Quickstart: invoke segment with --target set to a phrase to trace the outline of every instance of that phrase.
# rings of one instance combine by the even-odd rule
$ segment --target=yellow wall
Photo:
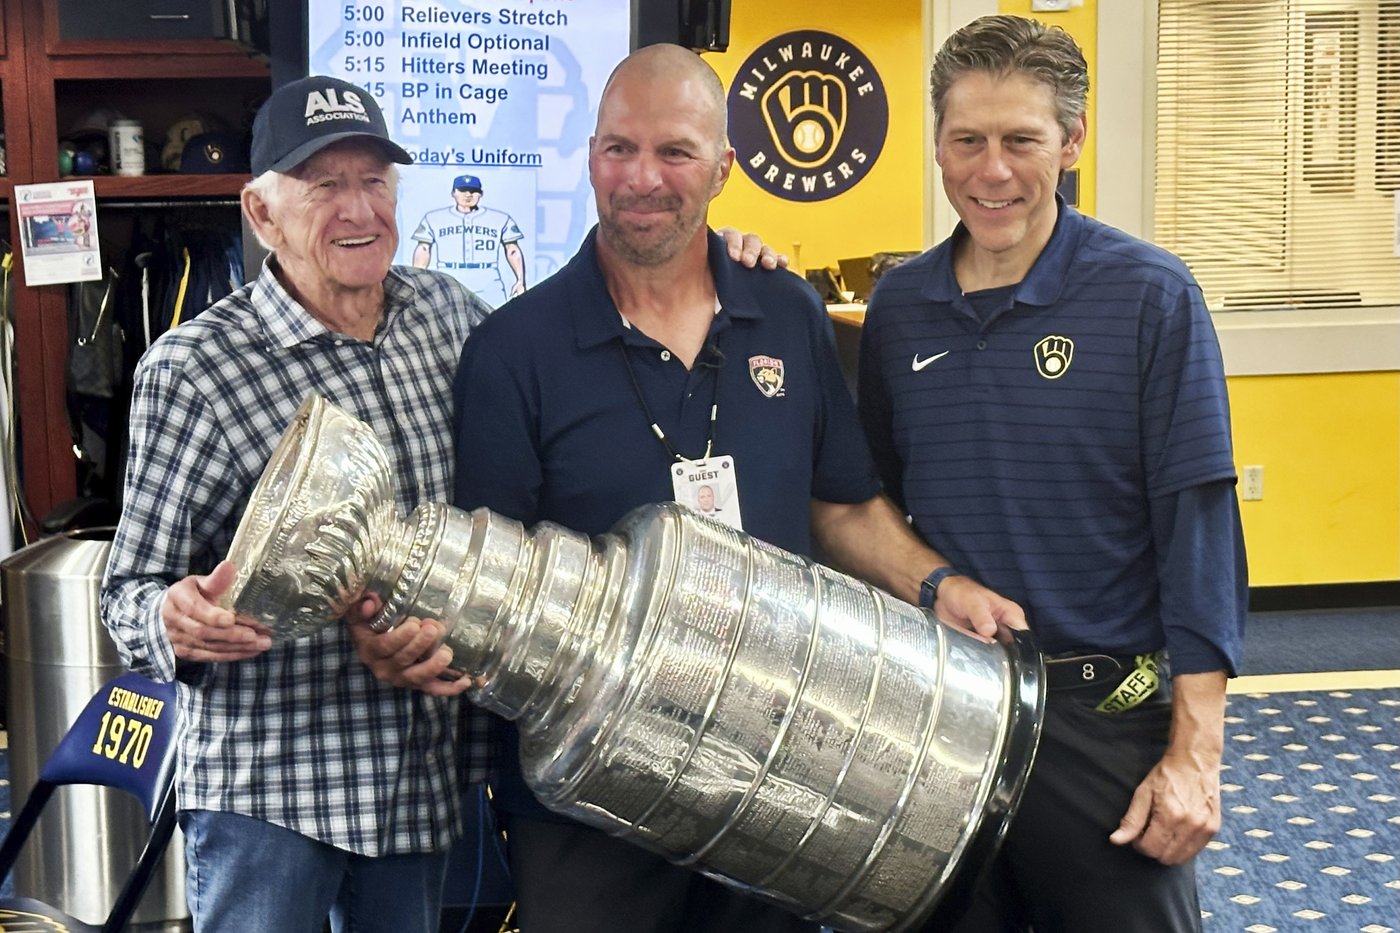
[[[998,10],[1002,13],[1031,17],[1047,24],[1061,27],[1078,43],[1084,53],[1089,72],[1090,86],[1087,115],[1088,137],[1079,162],[1079,196],[1078,209],[1085,214],[1094,215],[1096,211],[1096,180],[1095,176],[1097,140],[1095,93],[1098,83],[1096,64],[1098,37],[1098,0],[1083,0],[1082,4],[1063,12],[1032,12],[1030,0],[1000,0]]]
[[[836,265],[839,259],[866,255],[879,250],[922,250],[922,221],[925,192],[923,113],[927,99],[927,77],[923,64],[922,7],[920,0],[884,0],[875,6],[841,0],[769,0],[763,3],[736,3],[732,5],[728,53],[705,55],[727,87],[745,58],[768,39],[796,29],[819,29],[847,39],[871,59],[883,81],[889,103],[889,131],[879,159],[867,176],[845,194],[819,202],[788,202],[759,189],[736,164],[723,194],[712,203],[709,219],[712,226],[730,225],[757,232],[772,246],[790,254],[800,242],[800,265],[805,269]]]
[[[1264,466],[1264,499],[1241,503],[1252,586],[1400,580],[1400,387],[1400,372],[1234,377],[1229,379],[1236,466]]]
[[[1400,581],[1400,372],[1230,377],[1236,464],[1265,466],[1264,500],[1242,503],[1252,586]],[[882,249],[921,249],[923,202],[935,193],[925,174],[924,120],[928,105],[921,7],[916,1],[896,0],[873,7],[829,0],[776,0],[732,5],[730,53],[706,56],[727,84],[751,50],[779,33],[805,28],[823,29],[848,39],[870,56],[879,70],[890,100],[890,130],[879,164],[851,192],[822,203],[788,203],[762,192],[736,167],[726,191],[712,206],[711,222],[759,232],[770,244],[787,251],[800,242],[802,266],[810,268]],[[1064,27],[1083,47],[1090,69],[1089,140],[1081,160],[1081,210],[1096,213],[1096,140],[1104,135],[1096,123],[1098,0],[1088,0],[1064,13],[1034,13],[1039,20]],[[1000,0],[987,8],[1031,16],[1030,0]],[[1140,36],[1105,37],[1104,41],[1141,43]],[[1109,160],[1104,172],[1124,171]]]
[[[760,233],[772,246],[790,253],[799,252],[801,267],[835,266],[840,258],[866,255],[879,250],[919,250],[930,244],[923,243],[923,204],[930,191],[926,176],[933,152],[925,147],[924,119],[929,106],[921,0],[888,0],[874,8],[845,0],[772,0],[764,3],[736,3],[732,5],[729,52],[705,56],[728,87],[742,61],[759,45],[779,34],[799,29],[820,29],[848,39],[869,56],[879,70],[889,101],[889,133],[877,165],[858,185],[843,195],[819,203],[785,201],[759,189],[736,164],[725,192],[711,206],[710,221],[713,226],[731,225]],[[1094,90],[1096,86],[1097,0],[1084,0],[1083,5],[1062,13],[1036,13],[1038,19],[1064,27],[1083,47],[1090,70],[1089,139],[1080,161],[1080,210],[1095,213],[1095,165]],[[1000,10],[1030,16],[1030,0],[1002,0]]]

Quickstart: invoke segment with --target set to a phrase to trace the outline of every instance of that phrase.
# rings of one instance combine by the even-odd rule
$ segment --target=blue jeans
[[[187,860],[186,893],[196,933],[244,933],[254,930],[282,933],[321,933],[329,916],[334,933],[438,933],[447,852],[370,857],[353,854],[267,822],[239,814],[197,810],[180,813]]]

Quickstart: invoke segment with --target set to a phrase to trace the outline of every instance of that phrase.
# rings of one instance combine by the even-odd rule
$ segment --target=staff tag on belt
[[[1161,675],[1160,652],[1154,652],[1135,656],[1136,666],[1116,689],[1106,697],[1095,707],[1096,711],[1106,713],[1119,713],[1133,708],[1143,702],[1159,688]]]

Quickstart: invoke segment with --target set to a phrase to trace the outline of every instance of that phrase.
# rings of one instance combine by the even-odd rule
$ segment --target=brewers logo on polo
[[[731,140],[740,165],[751,180],[770,193],[788,200],[817,202],[848,191],[868,173],[880,155],[888,128],[888,103],[882,81],[869,59],[856,46],[832,34],[813,29],[783,34],[763,44],[747,58],[734,77],[728,96]]]
[[[1041,376],[1047,379],[1057,379],[1067,372],[1072,362],[1074,347],[1073,339],[1056,335],[1048,335],[1040,340],[1034,347],[1034,357],[1037,370]]]
[[[762,355],[756,355],[749,358],[748,363],[750,377],[761,393],[766,397],[771,398],[783,395],[784,371],[784,362],[780,359]]]

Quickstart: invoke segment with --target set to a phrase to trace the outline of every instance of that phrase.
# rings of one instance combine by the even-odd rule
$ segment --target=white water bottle
[[[140,122],[128,119],[120,119],[112,122],[109,127],[109,148],[112,174],[124,176],[139,176],[145,173],[145,151],[143,129]]]

